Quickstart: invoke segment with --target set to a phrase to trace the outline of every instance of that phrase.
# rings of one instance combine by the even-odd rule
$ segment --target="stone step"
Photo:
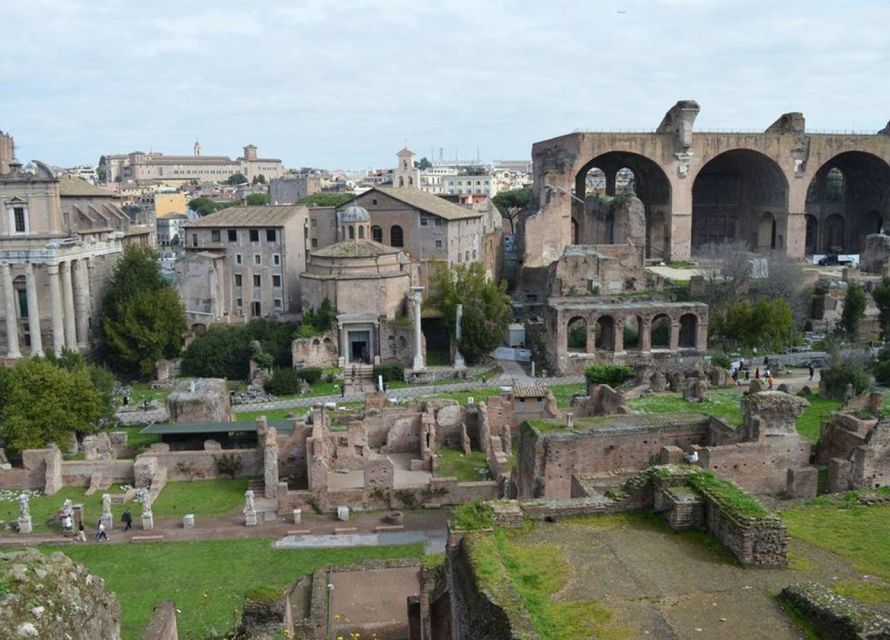
[[[352,534],[357,533],[358,529],[355,527],[339,527],[334,529],[334,533],[337,535],[341,535]]]
[[[147,543],[164,542],[164,535],[141,535],[139,536],[132,536],[130,539],[131,543]]]
[[[301,536],[308,535],[312,532],[308,529],[297,529],[293,530],[289,530],[287,533],[288,536]]]

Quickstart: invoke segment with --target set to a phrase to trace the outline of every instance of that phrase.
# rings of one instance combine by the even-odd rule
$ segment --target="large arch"
[[[583,317],[575,316],[568,321],[566,332],[566,341],[567,339],[566,350],[569,352],[584,353],[588,352],[588,326],[587,322]]]
[[[671,184],[665,172],[657,162],[641,154],[616,150],[601,154],[588,161],[575,175],[575,198],[572,205],[572,219],[577,225],[577,244],[607,244],[612,242],[612,221],[607,218],[606,211],[600,205],[600,195],[612,196],[628,193],[634,194],[644,205],[646,221],[646,256],[652,258],[667,258],[670,244],[670,224],[666,223],[671,213]]]
[[[692,193],[692,250],[708,244],[729,241],[744,241],[753,251],[759,247],[758,236],[762,215],[768,212],[773,216],[779,230],[775,238],[775,249],[784,251],[786,243],[781,230],[787,217],[789,185],[785,176],[778,164],[766,155],[750,149],[732,149],[719,154],[703,166],[695,178]]]
[[[814,241],[814,246],[823,251],[858,252],[862,250],[867,235],[879,232],[890,217],[890,165],[878,156],[863,151],[848,151],[834,156],[818,168],[808,187],[806,201],[806,214],[817,222],[819,231]]]

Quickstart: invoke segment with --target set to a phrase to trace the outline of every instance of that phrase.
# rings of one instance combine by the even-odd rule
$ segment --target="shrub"
[[[296,371],[290,368],[280,368],[274,370],[273,374],[264,384],[264,389],[267,393],[278,396],[290,395],[299,393],[300,389],[300,377]]]
[[[228,476],[233,480],[241,470],[242,464],[240,457],[234,454],[229,453],[225,453],[214,457],[214,462],[218,472],[222,475]]]
[[[291,367],[291,344],[296,325],[292,323],[279,323],[263,319],[255,319],[244,326],[215,326],[210,328],[205,335],[194,340],[184,352],[182,362],[183,374],[198,377],[223,377],[229,379],[246,379],[249,373],[249,361],[252,356],[259,355],[262,361],[261,366],[268,364],[280,367]],[[255,348],[254,342],[259,343],[259,350]]]
[[[863,392],[869,387],[869,377],[861,360],[856,358],[834,356],[830,367],[824,368],[820,371],[821,382],[825,390],[824,395],[837,400],[843,400],[848,383],[852,385],[856,395]]]
[[[373,372],[376,381],[378,376],[382,376],[384,381],[388,382],[393,381],[402,381],[404,378],[404,365],[398,364],[384,364],[380,365],[374,365]]]
[[[884,347],[879,353],[875,361],[872,365],[872,371],[878,384],[886,385],[890,383],[890,347]]]
[[[592,365],[585,370],[585,376],[589,384],[606,384],[615,388],[636,375],[633,368],[626,366],[601,364],[603,365]]]
[[[711,363],[715,366],[717,366],[723,369],[729,369],[731,366],[731,362],[729,357],[726,353],[722,352],[718,352],[711,356]]]
[[[464,530],[476,530],[494,527],[494,513],[492,507],[479,499],[458,506],[452,511],[451,524],[455,529]]]
[[[305,367],[295,371],[297,375],[309,384],[313,384],[318,382],[321,380],[323,373],[323,369],[316,367]]]

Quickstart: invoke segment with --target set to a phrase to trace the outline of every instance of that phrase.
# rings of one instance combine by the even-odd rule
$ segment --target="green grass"
[[[494,514],[491,506],[484,502],[478,499],[455,507],[452,512],[450,523],[454,529],[470,531],[494,527]]]
[[[93,530],[100,517],[102,509],[102,492],[98,492],[91,496],[84,496],[85,487],[65,487],[52,496],[40,496],[31,499],[29,504],[35,534],[61,531],[61,525],[57,515],[66,499],[71,499],[74,504],[83,504],[84,512],[84,526],[88,533]],[[17,502],[13,501],[0,502],[0,519],[8,521],[18,517],[19,510]],[[123,512],[123,505],[112,505],[112,512],[116,518]],[[113,485],[109,492],[115,492],[119,490],[117,486]],[[51,527],[48,522],[52,516],[55,520]]]
[[[554,385],[550,387],[551,392],[553,393],[557,401],[558,406],[562,408],[566,408],[571,406],[571,402],[572,396],[576,394],[583,395],[586,391],[586,385],[582,384],[568,384],[566,385]]]
[[[833,503],[823,499],[818,499],[780,513],[791,536],[808,542],[845,558],[860,572],[877,576],[886,581],[890,581],[890,506],[858,506],[852,501]]]
[[[755,497],[741,489],[732,483],[718,478],[708,470],[691,475],[689,479],[690,485],[700,491],[705,492],[717,499],[727,508],[742,516],[757,518],[768,516],[769,512]]]
[[[836,583],[833,586],[833,590],[840,595],[858,600],[870,605],[881,605],[890,603],[890,586],[883,584],[878,584],[873,581],[863,582],[858,582],[850,580]]]
[[[818,442],[820,435],[821,422],[829,413],[838,409],[842,406],[842,402],[822,397],[818,395],[812,395],[806,398],[810,405],[797,420],[796,425],[797,430],[801,436],[812,442]]]
[[[191,482],[168,482],[153,505],[153,515],[158,518],[175,518],[192,513],[198,516],[209,517],[230,515],[239,512],[244,503],[244,494],[248,486],[249,479],[244,476],[232,479],[195,480]]]
[[[167,543],[155,545],[89,545],[59,549],[106,581],[106,588],[116,593],[122,607],[122,635],[125,640],[138,640],[151,616],[154,605],[161,600],[171,599],[178,609],[179,637],[183,640],[201,640],[212,634],[228,630],[240,615],[244,594],[262,589],[283,589],[316,568],[329,564],[348,564],[367,558],[383,559],[421,556],[424,548],[420,544],[400,546],[301,550],[272,548],[268,538]]]
[[[468,455],[464,455],[461,450],[450,448],[441,448],[436,451],[440,459],[437,475],[441,477],[456,477],[459,482],[472,482],[482,480],[488,474],[480,474],[480,470],[488,471],[488,465],[484,453],[480,451],[473,451]]]
[[[736,426],[741,424],[740,400],[742,396],[742,386],[725,389],[716,389],[707,392],[705,402],[699,403],[689,403],[680,394],[670,393],[654,394],[631,400],[627,403],[633,410],[645,413],[703,413],[727,420],[731,425]]]
[[[172,388],[152,389],[150,385],[146,383],[135,383],[131,386],[130,399],[130,406],[137,406],[146,401],[156,400],[163,405]]]

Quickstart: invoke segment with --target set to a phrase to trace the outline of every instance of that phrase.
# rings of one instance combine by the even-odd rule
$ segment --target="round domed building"
[[[300,277],[303,310],[318,308],[327,297],[336,309],[340,365],[386,362],[411,362],[413,337],[412,324],[408,319],[412,277],[410,259],[402,251],[371,239],[370,218],[368,211],[355,204],[337,212],[337,243],[312,251],[305,270]]]

